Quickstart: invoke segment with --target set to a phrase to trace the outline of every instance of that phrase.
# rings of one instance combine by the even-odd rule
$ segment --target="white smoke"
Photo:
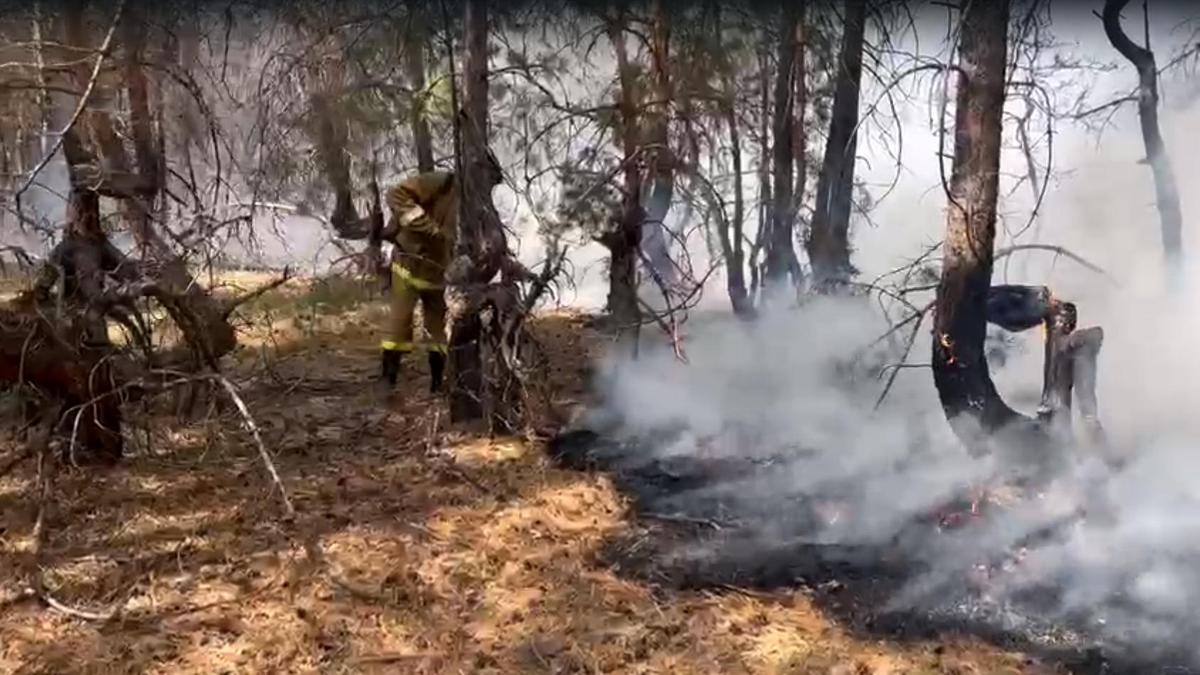
[[[601,388],[603,405],[596,415],[616,436],[637,439],[637,451],[665,461],[753,458],[760,468],[656,502],[691,516],[733,522],[752,535],[731,550],[722,543],[687,545],[675,555],[700,561],[778,552],[791,540],[840,545],[892,545],[921,564],[922,572],[891,600],[891,609],[931,609],[980,565],[1010,558],[984,586],[983,599],[1000,607],[1025,602],[1044,620],[1085,627],[1100,638],[1144,650],[1183,649],[1200,665],[1200,648],[1191,646],[1200,596],[1200,430],[1195,383],[1200,379],[1195,345],[1200,336],[1200,276],[1193,243],[1200,239],[1200,200],[1186,188],[1200,180],[1200,158],[1186,144],[1200,132],[1200,105],[1165,108],[1161,119],[1183,198],[1186,284],[1174,297],[1166,294],[1153,186],[1132,109],[1120,114],[1100,145],[1083,133],[1061,139],[1055,164],[1073,171],[1058,177],[1042,208],[1043,242],[1062,245],[1106,269],[1107,277],[1050,253],[1021,253],[1028,260],[996,267],[995,282],[1046,284],[1079,307],[1081,327],[1101,325],[1107,336],[1098,362],[1101,418],[1124,467],[1113,471],[1098,457],[1082,455],[1039,496],[997,508],[969,527],[907,539],[912,522],[997,471],[992,459],[971,459],[947,428],[928,368],[906,368],[879,411],[872,408],[883,382],[851,378],[843,366],[859,348],[888,329],[871,300],[822,300],[748,324],[726,316],[692,318],[684,365],[666,345],[646,347],[636,362],[614,355],[606,359]],[[909,181],[875,214],[879,227],[856,229],[856,262],[868,276],[899,266],[941,236],[943,192]],[[1035,330],[1015,337],[1020,350],[992,374],[1006,400],[1032,415],[1041,383],[1040,334]],[[836,501],[838,516],[814,527],[796,524],[799,498]],[[1001,212],[1014,222],[1029,217],[1022,193],[1005,200]],[[919,366],[930,359],[927,323],[909,360]],[[1028,539],[1043,530],[1054,532],[1043,539]]]

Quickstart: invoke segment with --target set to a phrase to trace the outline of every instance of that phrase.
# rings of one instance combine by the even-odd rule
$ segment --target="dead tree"
[[[1004,97],[1009,3],[1005,2],[969,3],[961,20],[953,168],[948,187],[948,207],[942,271],[934,307],[932,371],[941,404],[953,430],[973,454],[983,454],[998,446],[1005,456],[1021,455],[1023,469],[1038,474],[1066,458],[1061,452],[1069,445],[1069,401],[1074,384],[1084,385],[1077,393],[1093,439],[1100,437],[1094,390],[1096,358],[1103,337],[1099,328],[1075,331],[1077,317],[1074,305],[1056,300],[1047,287],[991,286]],[[1037,418],[1022,415],[1007,405],[999,395],[990,376],[983,345],[989,321],[1010,330],[1025,330],[1040,324],[1045,327],[1047,343],[1042,405]]]
[[[1173,283],[1181,269],[1183,255],[1181,206],[1175,177],[1160,129],[1158,118],[1158,73],[1154,54],[1150,48],[1148,27],[1146,37],[1146,47],[1139,46],[1128,37],[1121,26],[1121,11],[1129,4],[1129,0],[1106,0],[1102,16],[1103,27],[1112,46],[1137,69],[1139,83],[1137,101],[1141,131],[1146,154],[1146,161],[1150,166],[1154,181],[1157,207],[1160,217],[1162,244],[1169,277]]]
[[[150,381],[152,371],[219,369],[219,360],[237,345],[236,333],[228,318],[239,301],[218,300],[192,278],[185,259],[164,241],[154,220],[155,205],[161,196],[165,174],[161,126],[150,113],[162,99],[156,81],[144,75],[146,23],[135,6],[121,24],[121,6],[99,51],[89,42],[81,3],[69,3],[64,12],[64,35],[57,54],[69,66],[46,69],[56,78],[52,86],[84,92],[60,134],[69,176],[67,220],[63,237],[27,292],[22,294],[0,328],[0,344],[5,364],[0,381],[19,385],[34,384],[67,403],[66,414],[82,410],[71,427],[82,448],[110,461],[120,456],[120,402],[113,392],[135,380]],[[177,345],[161,351],[152,350],[144,322],[139,321],[136,301],[151,297],[168,313],[182,336]],[[106,101],[117,99],[117,87],[101,66],[113,50],[118,25],[121,29],[120,70],[131,114],[126,135],[133,142],[132,160]],[[126,258],[114,249],[101,225],[100,199],[117,199],[127,226],[137,244],[137,257]],[[144,349],[140,358],[134,361],[110,344],[107,334],[109,319],[124,325]],[[26,179],[32,183],[50,155]]]
[[[865,24],[865,0],[846,0],[844,28],[838,60],[838,69],[829,132],[818,182],[812,222],[806,246],[812,268],[814,288],[826,290],[845,284],[855,272],[850,260],[849,221],[853,204],[854,168],[856,157],[859,100]]]

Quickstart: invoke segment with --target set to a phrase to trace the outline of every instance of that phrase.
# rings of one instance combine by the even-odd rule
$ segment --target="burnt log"
[[[1077,311],[1073,303],[1060,303],[1055,306],[1045,321],[1045,336],[1043,374],[1043,389],[1041,401],[1037,414],[1051,432],[1060,439],[1068,439],[1071,433],[1071,399],[1074,382],[1074,364],[1070,338],[1077,325]]]
[[[1048,287],[1041,286],[1003,285],[992,285],[988,292],[986,300],[986,316],[987,322],[997,325],[1009,331],[1020,332],[1042,324],[1051,313],[1055,301]]]

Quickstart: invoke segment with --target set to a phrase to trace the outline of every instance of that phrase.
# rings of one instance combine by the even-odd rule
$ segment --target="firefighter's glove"
[[[401,228],[407,229],[418,232],[432,232],[436,229],[432,220],[424,209],[417,204],[401,214],[398,220]]]

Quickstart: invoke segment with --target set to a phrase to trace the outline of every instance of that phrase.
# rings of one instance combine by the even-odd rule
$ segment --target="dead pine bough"
[[[30,502],[36,504],[36,517],[32,528],[26,594],[37,598],[51,610],[89,621],[109,621],[119,614],[123,601],[104,611],[79,609],[57,599],[45,579],[43,553],[49,533],[57,467],[65,461],[77,466],[96,464],[112,465],[122,460],[124,440],[122,407],[188,388],[209,384],[231,401],[256,447],[264,469],[279,495],[287,522],[293,521],[296,512],[257,424],[237,385],[217,368],[207,367],[217,362],[210,343],[198,345],[188,340],[194,336],[212,334],[203,321],[215,318],[224,323],[238,306],[278,286],[291,277],[287,270],[282,277],[255,290],[221,301],[205,296],[213,310],[192,313],[189,302],[162,289],[152,278],[126,276],[123,282],[93,296],[98,301],[81,308],[73,303],[64,306],[38,301],[38,289],[23,294],[9,307],[0,309],[0,384],[15,388],[24,399],[26,415],[35,419],[27,425],[24,450],[17,450],[4,466],[5,474],[32,457],[38,464]],[[117,299],[134,296],[152,298],[164,304],[174,303],[174,315],[190,324],[181,330],[182,343],[161,351],[145,352],[149,340],[125,346],[97,341],[90,330],[114,317],[96,312],[121,306]],[[147,326],[144,316],[131,320],[127,312],[121,316],[135,325]]]

